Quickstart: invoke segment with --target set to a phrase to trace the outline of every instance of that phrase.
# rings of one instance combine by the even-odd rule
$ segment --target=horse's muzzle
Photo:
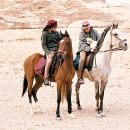
[[[61,65],[63,63],[64,59],[63,55],[59,53],[57,53],[57,60],[59,61],[59,65]]]
[[[57,53],[57,58],[61,60],[64,60],[65,58],[64,52],[62,50],[58,50]]]
[[[63,53],[57,53],[57,59],[61,61],[63,61],[65,57],[64,57]]]
[[[126,38],[125,40],[121,40],[120,42],[120,46],[124,51],[128,49],[128,46]]]

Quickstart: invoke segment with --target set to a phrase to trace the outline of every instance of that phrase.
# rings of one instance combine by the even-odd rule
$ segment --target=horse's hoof
[[[72,112],[70,115],[70,118],[75,119],[77,118],[75,116]]]
[[[102,117],[106,117],[106,115],[104,113],[100,113],[100,114]]]
[[[103,116],[101,114],[97,114],[96,116],[97,118],[101,118]]]
[[[61,117],[56,117],[57,120],[61,120]]]
[[[82,110],[81,106],[78,106],[77,108],[78,110]]]

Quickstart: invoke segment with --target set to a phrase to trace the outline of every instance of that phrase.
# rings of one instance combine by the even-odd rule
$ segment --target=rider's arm
[[[48,55],[50,54],[50,52],[47,46],[47,33],[45,32],[43,32],[41,37],[42,47],[45,53]]]

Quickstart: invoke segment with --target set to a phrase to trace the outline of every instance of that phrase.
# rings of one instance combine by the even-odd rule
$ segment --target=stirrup
[[[80,84],[84,84],[84,79],[82,78],[78,78],[78,79],[77,83]]]
[[[49,85],[49,81],[48,78],[45,78],[44,81],[44,85]]]

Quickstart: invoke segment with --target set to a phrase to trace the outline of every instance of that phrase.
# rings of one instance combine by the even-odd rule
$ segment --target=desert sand
[[[112,67],[112,72],[109,78],[109,81],[105,90],[104,103],[104,112],[107,116],[102,118],[97,118],[95,115],[95,104],[96,106],[95,97],[95,91],[93,83],[86,79],[85,80],[85,84],[81,85],[80,92],[80,99],[83,110],[77,110],[75,92],[75,85],[77,78],[75,75],[72,86],[72,108],[75,115],[77,119],[71,119],[67,111],[67,105],[66,100],[61,106],[60,111],[62,120],[56,120],[57,95],[56,90],[56,84],[52,82],[53,87],[43,85],[39,90],[37,94],[42,112],[42,114],[36,114],[32,116],[29,113],[29,104],[27,92],[25,93],[24,97],[21,97],[22,93],[22,86],[24,73],[23,68],[23,63],[26,58],[32,54],[37,52],[45,54],[42,49],[40,38],[42,30],[40,29],[31,29],[25,30],[0,30],[0,65],[0,130],[63,130],[124,130],[130,130],[130,113],[129,115],[130,106],[130,48],[126,51],[121,51],[113,52],[111,63]],[[60,28],[61,31],[67,30],[70,35],[72,39],[73,47],[73,51],[74,57],[77,50],[78,42],[78,34],[81,28]],[[124,37],[130,42],[129,32],[122,30]],[[97,28],[100,33],[103,29]],[[33,105],[34,107],[34,101]]]
[[[46,0],[1,0],[0,9],[0,130],[130,130],[130,67],[130,50],[113,52],[111,61],[112,71],[107,85],[105,90],[104,99],[104,112],[107,116],[102,118],[97,118],[95,114],[95,108],[96,104],[95,99],[95,89],[93,83],[86,79],[84,85],[81,85],[80,92],[80,101],[83,110],[77,110],[75,91],[75,84],[77,79],[76,74],[73,80],[72,89],[72,105],[73,113],[77,118],[72,120],[67,112],[67,104],[65,100],[60,109],[62,120],[56,120],[57,95],[56,88],[56,84],[52,83],[53,87],[43,85],[39,90],[37,94],[42,112],[42,114],[29,115],[29,101],[27,91],[23,97],[21,97],[22,93],[23,78],[24,74],[23,67],[23,63],[26,58],[31,55],[38,52],[44,54],[41,45],[40,39],[43,26],[49,18],[53,16],[58,22],[59,27],[68,27],[66,28],[57,28],[62,31],[67,30],[72,40],[74,58],[77,51],[78,41],[78,36],[82,21],[88,19],[92,25],[101,33],[105,26],[114,21],[119,23],[119,27],[129,44],[130,38],[130,27],[129,29],[130,17],[129,4],[113,5],[107,3],[103,0],[94,1],[94,0]],[[33,101],[33,106],[35,109],[35,105]],[[29,29],[22,29],[27,28]]]

